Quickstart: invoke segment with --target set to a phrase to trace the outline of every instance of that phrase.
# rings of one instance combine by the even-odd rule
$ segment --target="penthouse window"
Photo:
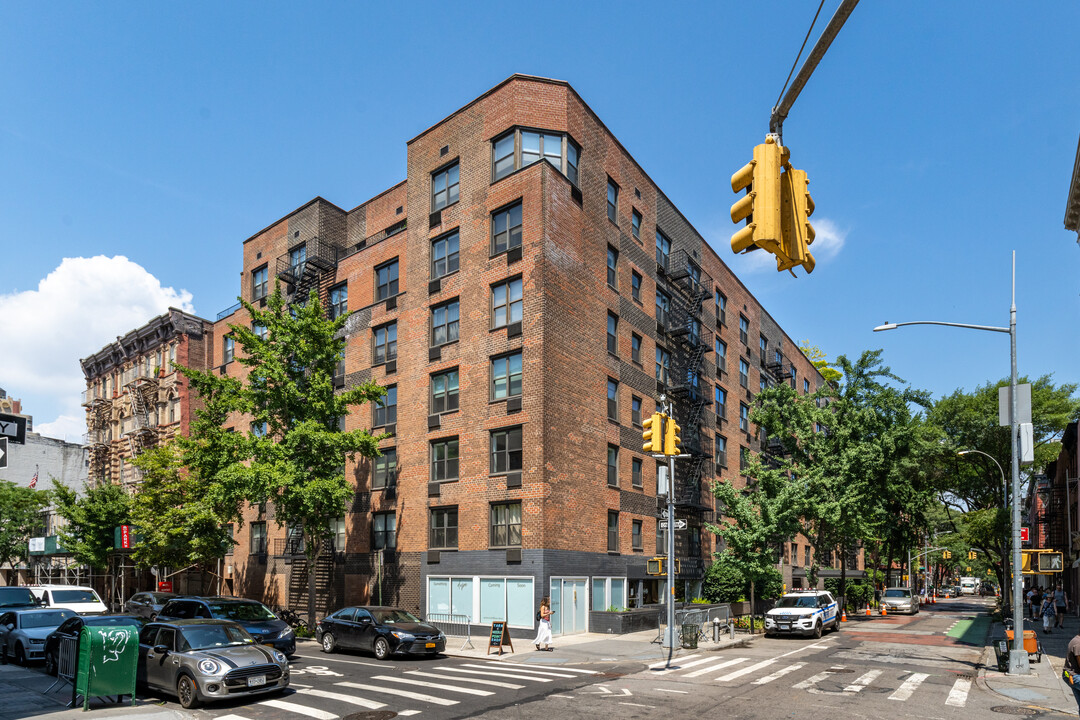
[[[252,272],[252,300],[256,301],[266,297],[268,293],[268,267],[265,265]]]
[[[398,262],[396,258],[392,261],[384,264],[375,269],[376,282],[375,298],[375,302],[379,302],[390,297],[398,294]]]
[[[459,340],[459,301],[454,301],[432,308],[431,346],[434,347],[455,342]]]
[[[459,165],[456,161],[451,165],[432,174],[432,212],[437,211],[459,201]]]
[[[499,180],[517,170],[538,162],[542,159],[548,161],[565,175],[574,185],[578,185],[578,164],[579,150],[575,143],[564,134],[544,131],[515,128],[494,140],[492,148],[492,172],[493,182]]]
[[[492,329],[504,327],[509,324],[522,321],[522,312],[523,282],[521,278],[517,278],[492,286]]]
[[[431,261],[431,278],[436,279],[459,271],[459,234],[457,230],[449,234],[437,239],[432,242]]]
[[[493,257],[510,249],[521,246],[522,242],[522,204],[519,202],[508,208],[493,213],[491,221],[492,242],[491,253]]]

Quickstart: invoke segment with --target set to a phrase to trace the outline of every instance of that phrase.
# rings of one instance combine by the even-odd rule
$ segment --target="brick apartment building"
[[[366,602],[396,604],[425,613],[454,612],[480,623],[505,619],[521,633],[531,632],[539,600],[552,596],[555,633],[586,631],[591,611],[653,604],[662,599],[663,581],[646,575],[646,561],[664,548],[657,517],[657,463],[641,451],[641,418],[653,412],[661,391],[674,398],[685,450],[695,457],[678,463],[675,490],[687,530],[676,532],[680,595],[695,596],[714,545],[701,525],[715,516],[708,484],[716,478],[739,484],[742,453],[770,450],[746,419],[755,393],[770,383],[789,382],[801,393],[812,392],[824,381],[798,348],[572,88],[566,83],[516,74],[407,142],[407,179],[349,211],[317,197],[244,241],[241,297],[258,305],[280,280],[290,299],[301,299],[315,287],[332,314],[350,312],[346,352],[337,381],[343,387],[372,379],[390,389],[385,404],[352,414],[345,427],[392,431],[379,460],[348,465],[356,497],[335,527],[334,550],[319,569],[320,606]],[[306,607],[305,567],[300,542],[270,505],[250,508],[225,571],[234,592],[276,604]],[[204,345],[221,373],[241,374],[228,325],[251,323],[244,309],[225,310]]]

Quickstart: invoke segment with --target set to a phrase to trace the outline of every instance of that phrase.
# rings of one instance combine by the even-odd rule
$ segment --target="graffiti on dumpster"
[[[103,633],[103,650],[102,663],[115,662],[119,660],[131,636],[131,631],[126,628],[118,628],[113,630],[109,630]]]

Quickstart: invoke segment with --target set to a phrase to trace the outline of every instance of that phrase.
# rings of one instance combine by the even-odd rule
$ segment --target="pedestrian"
[[[1027,606],[1029,613],[1029,617],[1033,622],[1035,619],[1035,612],[1034,601],[1035,591],[1033,586],[1029,586],[1025,596]]]
[[[1041,588],[1036,586],[1032,600],[1033,616],[1033,620],[1038,620],[1041,616],[1041,612],[1042,600],[1043,600]]]
[[[1043,622],[1043,629],[1046,634],[1051,634],[1051,626],[1054,620],[1055,614],[1055,606],[1053,594],[1048,591],[1044,597],[1041,609],[1041,614]]]
[[[551,651],[552,636],[550,619],[553,612],[550,607],[550,598],[544,597],[541,601],[540,608],[537,614],[538,625],[538,629],[534,644],[537,650],[541,650],[541,643],[545,644],[543,650],[547,651]]]
[[[1054,598],[1056,627],[1063,628],[1065,615],[1068,605],[1068,598],[1061,584],[1058,583],[1053,595]]]
[[[1069,641],[1065,663],[1065,668],[1069,673],[1066,678],[1072,688],[1074,695],[1079,707],[1080,705],[1080,667],[1080,628],[1078,626],[1077,635]]]

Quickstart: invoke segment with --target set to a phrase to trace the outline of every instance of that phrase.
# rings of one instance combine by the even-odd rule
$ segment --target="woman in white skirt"
[[[539,618],[538,629],[534,644],[537,650],[541,650],[541,643],[545,644],[543,650],[547,651],[551,650],[552,635],[550,619],[553,612],[550,608],[550,601],[548,597],[544,597],[541,602],[538,614]]]

